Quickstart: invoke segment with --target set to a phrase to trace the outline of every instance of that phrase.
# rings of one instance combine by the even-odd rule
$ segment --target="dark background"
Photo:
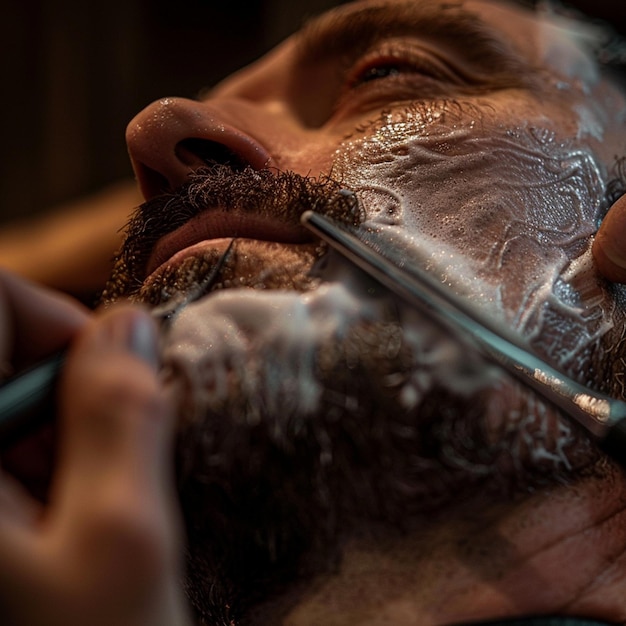
[[[0,180],[0,221],[29,216],[132,175],[123,140],[126,123],[148,103],[162,96],[195,96],[197,92],[259,56],[298,27],[304,18],[341,2],[335,0],[111,0],[104,2],[77,0],[3,0],[4,29],[1,40],[0,154],[2,173]],[[573,0],[588,13],[611,21],[616,28],[626,32],[626,0]]]

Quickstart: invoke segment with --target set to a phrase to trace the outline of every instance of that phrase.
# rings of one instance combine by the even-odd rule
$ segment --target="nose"
[[[210,104],[181,98],[165,98],[150,105],[136,116],[127,127],[126,140],[133,167],[143,195],[147,199],[176,188],[185,183],[192,172],[210,162],[226,163],[237,170],[249,165],[254,169],[262,169],[271,165],[271,156],[259,142],[242,130],[225,122],[222,115]]]

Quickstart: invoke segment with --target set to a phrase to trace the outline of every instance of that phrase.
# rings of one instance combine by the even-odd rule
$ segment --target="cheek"
[[[591,152],[560,142],[549,128],[528,125],[507,128],[485,120],[460,119],[450,124],[446,111],[440,113],[440,123],[424,126],[424,111],[409,111],[399,120],[389,120],[368,137],[345,145],[337,160],[342,178],[360,190],[368,209],[368,217],[375,222],[399,225],[410,233],[437,241],[439,245],[454,248],[475,261],[474,266],[493,271],[496,257],[500,257],[513,241],[523,239],[537,243],[565,248],[595,231],[595,224],[604,205],[605,174]]]
[[[358,190],[371,222],[402,235],[413,255],[444,281],[527,334],[543,332],[544,319],[538,312],[546,301],[554,298],[555,285],[574,259],[584,254],[604,204],[606,174],[590,152],[559,140],[550,128],[527,124],[509,128],[475,111],[449,111],[443,106],[438,109],[413,109],[382,121],[370,134],[345,144],[338,154],[337,167],[347,184]]]
[[[274,163],[278,170],[294,172],[302,176],[317,178],[326,176],[333,171],[335,153],[338,145],[341,141],[341,137],[331,133],[324,133],[317,131],[299,131],[295,133],[285,133],[285,137],[275,137],[272,146],[272,156]]]

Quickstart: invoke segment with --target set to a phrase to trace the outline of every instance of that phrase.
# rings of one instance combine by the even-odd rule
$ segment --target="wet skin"
[[[205,157],[246,163],[253,168],[295,172],[304,176],[330,175],[359,197],[368,225],[388,231],[454,289],[526,335],[537,350],[585,382],[621,394],[619,371],[623,362],[623,291],[607,288],[594,271],[589,246],[598,221],[608,207],[607,191],[616,159],[626,149],[626,100],[591,65],[563,31],[516,8],[481,2],[364,2],[348,5],[319,20],[260,61],[222,83],[202,102],[170,98],[154,103],[135,118],[128,128],[128,145],[142,190],[147,199],[184,184]],[[407,500],[409,534],[386,537],[385,550],[352,527],[335,528],[343,559],[337,572],[319,575],[316,588],[262,603],[256,614],[260,624],[289,615],[292,624],[426,623],[555,612],[619,620],[626,618],[622,554],[626,542],[620,521],[626,492],[623,479],[574,429],[504,380],[485,390],[476,382],[473,413],[449,394],[462,383],[451,373],[449,355],[432,357],[432,345],[449,346],[428,321],[399,315],[384,296],[368,300],[357,280],[342,274],[329,288],[305,276],[318,255],[314,243],[302,246],[294,223],[245,226],[238,207],[212,206],[189,226],[163,238],[152,255],[142,297],[154,299],[153,283],[180,281],[189,274],[188,258],[212,258],[230,236],[238,236],[239,260],[229,268],[228,285],[260,286],[253,269],[258,263],[273,268],[274,286],[307,293],[231,291],[214,294],[203,304],[182,314],[164,354],[182,375],[185,393],[197,370],[210,370],[211,391],[184,403],[187,414],[227,415],[235,431],[252,418],[266,423],[294,388],[270,382],[294,380],[293,372],[319,368],[323,386],[345,375],[346,353],[360,361],[362,376],[403,375],[403,384],[376,407],[373,424],[386,408],[418,422],[425,403],[453,431],[463,410],[479,425],[481,446],[490,446],[486,461],[461,450],[472,428],[463,430],[445,454],[420,474],[437,492],[419,492],[440,514],[435,524],[419,517],[420,503]],[[322,351],[328,370],[301,360],[310,348],[288,322],[304,307],[302,335],[319,328],[330,313],[339,320],[312,338],[316,346],[349,345],[341,357]],[[290,407],[299,420],[330,411],[324,389],[309,403]],[[372,354],[371,346],[396,338],[401,329],[403,345],[393,356]],[[483,486],[499,484],[499,476],[514,478],[488,496]],[[243,411],[262,397],[267,414]],[[231,368],[220,386],[218,359]],[[432,395],[443,387],[441,405],[432,405]],[[351,588],[367,589],[355,604]],[[280,268],[286,264],[298,268],[285,277]],[[472,485],[463,498],[453,489]],[[356,338],[341,320],[354,322]],[[214,434],[223,456],[227,445]],[[306,510],[306,498],[294,510]]]

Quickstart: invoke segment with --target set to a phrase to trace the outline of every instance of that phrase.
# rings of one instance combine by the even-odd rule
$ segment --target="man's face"
[[[621,295],[607,289],[593,272],[589,241],[604,210],[616,160],[626,148],[626,101],[599,74],[564,23],[494,2],[383,1],[354,2],[322,17],[260,61],[227,80],[201,102],[163,99],[142,112],[128,127],[129,150],[148,203],[131,226],[131,236],[106,297],[129,293],[154,304],[194,285],[213,266],[232,238],[237,238],[210,296],[180,312],[163,339],[166,374],[181,404],[182,476],[195,484],[189,488],[191,507],[201,499],[259,516],[256,524],[275,540],[297,511],[331,510],[334,526],[360,515],[392,520],[446,504],[455,486],[491,483],[507,491],[568,479],[597,458],[587,441],[532,396],[475,364],[435,323],[405,309],[346,264],[326,258],[324,248],[298,225],[298,216],[306,207],[382,231],[455,290],[527,336],[536,350],[580,379],[618,393],[612,368],[623,361]],[[189,172],[208,164],[206,176],[197,175],[180,196],[158,197],[163,190],[187,184]],[[230,522],[207,521],[227,533]]]

